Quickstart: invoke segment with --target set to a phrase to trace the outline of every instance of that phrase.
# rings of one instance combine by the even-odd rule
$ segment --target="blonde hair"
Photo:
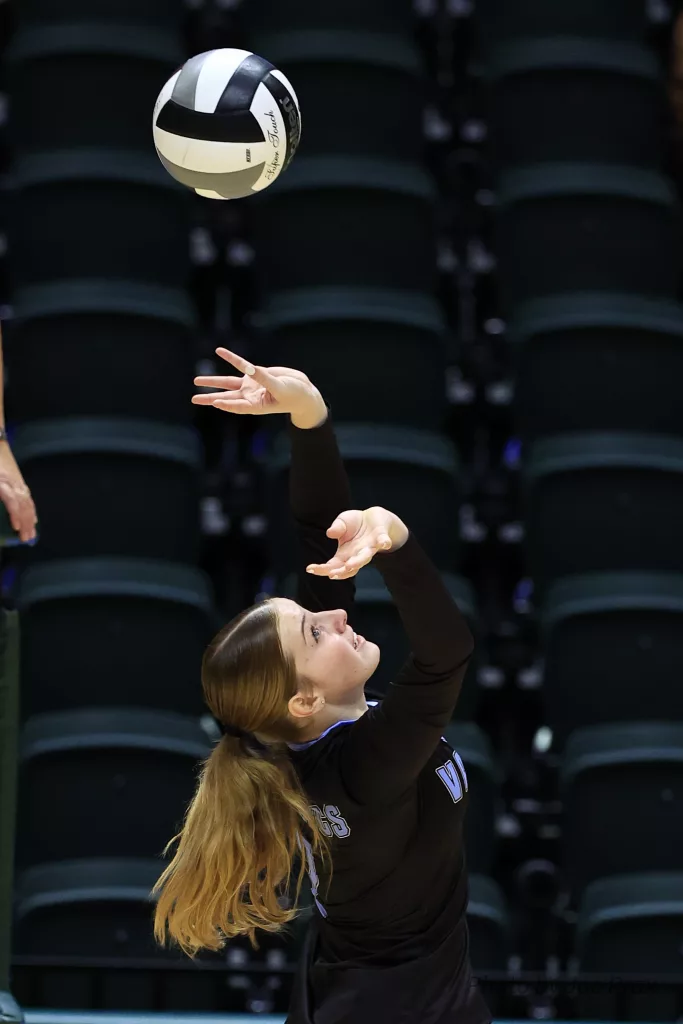
[[[330,866],[329,841],[323,836],[290,759],[286,743],[298,740],[297,728],[288,713],[288,701],[305,683],[297,678],[293,662],[282,649],[275,606],[266,601],[247,610],[222,629],[207,648],[202,663],[202,684],[205,701],[216,719],[255,734],[268,748],[258,751],[243,740],[224,735],[201,766],[197,790],[187,810],[181,831],[165,846],[164,857],[177,840],[177,851],[151,891],[158,896],[154,916],[154,937],[162,947],[169,940],[192,958],[202,949],[217,951],[236,935],[246,935],[257,950],[256,929],[277,932],[297,916],[300,893],[306,871],[305,842]],[[293,904],[288,893],[296,861],[299,865]]]

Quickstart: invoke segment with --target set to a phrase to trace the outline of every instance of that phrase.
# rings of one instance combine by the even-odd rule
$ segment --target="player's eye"
[[[319,629],[316,625],[311,625],[310,630],[312,636],[315,642],[318,643],[321,634]]]

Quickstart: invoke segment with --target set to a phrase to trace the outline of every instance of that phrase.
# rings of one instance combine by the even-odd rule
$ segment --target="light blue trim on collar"
[[[303,743],[296,744],[288,743],[287,746],[293,750],[303,750],[308,748],[317,743],[330,733],[334,729],[343,724],[351,724],[357,720],[341,720],[333,724],[318,737],[310,741]],[[368,706],[377,706],[379,702],[377,701],[367,701]]]

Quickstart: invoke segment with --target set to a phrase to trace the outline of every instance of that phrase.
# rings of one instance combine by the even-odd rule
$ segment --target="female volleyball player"
[[[193,402],[240,414],[288,413],[291,423],[290,501],[301,547],[300,603],[280,598],[269,599],[242,613],[213,639],[202,662],[202,681],[206,701],[225,733],[205,763],[173,858],[156,885],[155,935],[162,945],[168,936],[189,954],[222,947],[226,938],[245,933],[253,942],[256,928],[276,932],[296,915],[283,898],[295,862],[300,862],[296,897],[307,869],[316,906],[295,985],[288,1024],[484,1024],[491,1019],[470,970],[466,919],[467,887],[462,834],[468,787],[463,762],[441,736],[453,713],[473,644],[471,633],[433,565],[399,517],[380,507],[354,511],[349,486],[324,400],[302,372],[282,367],[258,368],[221,348],[217,353],[246,376],[196,377],[197,386],[222,389],[223,393],[195,395]],[[382,702],[368,705],[363,688],[379,662],[378,646],[352,631],[354,574],[373,559],[398,607],[413,652]]]

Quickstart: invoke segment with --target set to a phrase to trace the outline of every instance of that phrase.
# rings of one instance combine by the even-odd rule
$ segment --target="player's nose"
[[[338,633],[344,633],[347,626],[347,614],[345,610],[341,609],[329,611],[329,613],[332,626]]]

